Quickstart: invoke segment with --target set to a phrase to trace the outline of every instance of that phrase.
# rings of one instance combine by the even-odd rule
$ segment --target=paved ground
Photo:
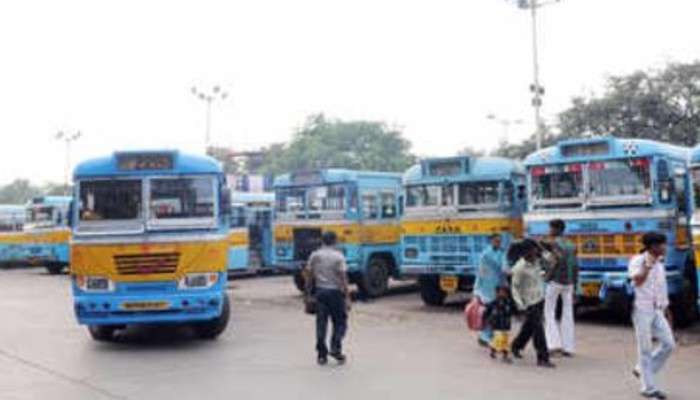
[[[584,315],[577,325],[579,356],[571,360],[557,360],[558,368],[549,372],[535,368],[532,351],[527,349],[526,359],[510,366],[491,361],[475,343],[475,337],[464,329],[460,304],[434,309],[426,309],[409,286],[398,289],[388,297],[369,303],[356,303],[352,312],[351,331],[346,343],[350,358],[347,366],[316,367],[313,351],[313,320],[301,312],[300,299],[287,276],[236,280],[231,286],[234,303],[232,324],[219,340],[210,342],[191,339],[187,330],[130,330],[115,344],[94,343],[73,318],[67,275],[51,276],[39,269],[25,270],[0,270],[0,399],[248,399],[271,398],[300,399],[544,399],[638,399],[637,384],[629,372],[635,356],[631,327],[613,322],[598,311]],[[664,382],[673,399],[700,399],[700,328],[680,332],[682,344],[666,370]]]

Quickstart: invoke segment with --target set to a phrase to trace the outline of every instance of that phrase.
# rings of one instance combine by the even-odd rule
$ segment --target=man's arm
[[[517,306],[521,310],[525,310],[524,302],[521,295],[523,277],[523,273],[522,265],[518,261],[512,270],[512,295],[513,299]]]
[[[313,289],[314,281],[314,271],[313,271],[315,260],[315,254],[312,254],[309,258],[306,265],[302,271],[302,275],[304,279],[305,287],[305,293],[310,295]]]
[[[635,287],[639,287],[643,285],[646,281],[651,270],[651,268],[646,261],[646,254],[630,263],[629,270],[630,277]]]

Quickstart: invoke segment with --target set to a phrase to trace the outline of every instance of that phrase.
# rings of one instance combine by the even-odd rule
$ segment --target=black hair
[[[667,238],[665,234],[657,232],[651,231],[645,233],[642,237],[642,243],[643,247],[642,252],[649,250],[653,246],[659,244],[664,244],[667,242]]]
[[[565,222],[561,219],[552,219],[554,220],[550,220],[549,225],[552,229],[556,230],[558,234],[561,234],[565,232],[566,226]]]
[[[327,231],[322,234],[321,240],[324,245],[328,246],[332,246],[336,244],[337,240],[337,236],[335,232],[331,231]]]
[[[500,238],[502,236],[498,233],[492,233],[489,237],[490,240],[492,240],[496,238]]]

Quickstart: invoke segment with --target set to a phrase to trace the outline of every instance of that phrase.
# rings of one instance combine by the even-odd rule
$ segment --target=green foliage
[[[325,168],[342,168],[402,172],[416,160],[410,152],[411,143],[403,137],[400,131],[387,127],[384,123],[367,121],[344,121],[326,118],[322,113],[309,117],[304,125],[295,133],[291,142],[287,144],[273,144],[263,149],[263,153],[254,172],[278,174],[292,171]]]
[[[558,115],[557,133],[550,132],[545,135],[543,145],[548,146],[564,139],[597,135],[610,135],[618,137],[652,139],[691,147],[697,143],[700,133],[700,60],[687,64],[671,63],[661,70],[638,71],[628,75],[612,76],[607,79],[603,94],[599,96],[580,96],[573,98],[571,106]],[[498,148],[495,153],[506,157],[523,158],[535,149],[535,140],[534,135],[522,143],[504,145]]]
[[[33,185],[29,180],[23,179],[17,179],[12,182],[4,186],[0,187],[0,204],[24,204],[34,197],[44,195],[63,195],[66,193],[64,185],[51,183],[41,186]],[[70,193],[71,188],[68,188],[69,192]]]

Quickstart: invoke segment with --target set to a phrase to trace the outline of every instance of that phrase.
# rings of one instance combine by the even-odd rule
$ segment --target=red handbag
[[[474,296],[470,302],[465,306],[464,313],[465,319],[467,326],[470,330],[477,331],[481,331],[483,328],[483,315],[485,310],[485,306],[481,302],[477,296]]]

